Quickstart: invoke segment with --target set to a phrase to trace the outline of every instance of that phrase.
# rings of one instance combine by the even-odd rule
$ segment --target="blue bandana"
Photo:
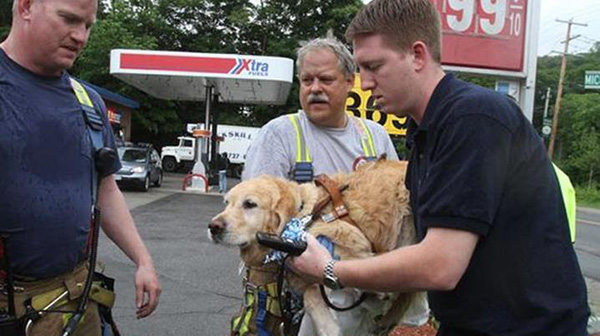
[[[306,221],[296,218],[292,218],[289,222],[285,224],[284,228],[281,234],[282,238],[300,241],[306,241]],[[263,264],[274,262],[282,263],[283,260],[287,253],[273,249],[264,259]],[[334,259],[339,260],[339,256],[334,254],[334,244],[328,237],[320,235],[316,238],[329,252]]]

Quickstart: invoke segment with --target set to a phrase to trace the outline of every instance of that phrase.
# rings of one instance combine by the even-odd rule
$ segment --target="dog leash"
[[[327,195],[316,204],[311,215],[308,217],[311,218],[304,223],[307,230],[316,218],[320,217],[324,221],[328,223],[337,219],[341,219],[356,227],[364,234],[360,228],[351,218],[347,207],[344,202],[341,193],[349,188],[349,184],[345,184],[339,187],[335,181],[325,174],[320,174],[315,179],[315,184],[322,187],[327,191]],[[347,311],[355,308],[366,300],[367,293],[363,292],[358,300],[346,307],[341,307],[337,306],[330,301],[326,293],[323,285],[319,285],[320,292],[323,299],[327,306],[336,311]],[[333,211],[324,215],[319,215],[320,213],[331,201],[333,209]]]

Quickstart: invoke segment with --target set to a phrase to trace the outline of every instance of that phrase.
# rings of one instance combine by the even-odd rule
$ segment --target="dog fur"
[[[356,171],[349,174],[338,174],[331,177],[340,185],[349,185],[342,195],[352,219],[360,229],[341,219],[328,223],[317,219],[308,231],[315,236],[323,235],[329,237],[335,245],[335,252],[343,259],[365,258],[397,248],[415,243],[416,238],[409,201],[409,193],[405,187],[406,162],[379,160],[361,165]],[[261,267],[263,259],[271,250],[258,245],[255,238],[256,231],[279,234],[285,224],[293,217],[299,218],[310,213],[317,202],[326,196],[326,190],[311,183],[302,184],[264,175],[238,184],[225,197],[226,208],[213,218],[209,226],[209,236],[215,243],[239,247],[242,261],[249,267]],[[334,336],[346,334],[339,326],[335,314],[326,305],[321,296],[317,285],[309,284],[290,274],[290,285],[303,293],[305,311],[311,316],[317,335]],[[371,327],[385,333],[397,324],[415,296],[411,294],[385,293],[377,296],[385,306],[386,312],[380,320]],[[329,203],[321,213],[329,213],[333,209]]]

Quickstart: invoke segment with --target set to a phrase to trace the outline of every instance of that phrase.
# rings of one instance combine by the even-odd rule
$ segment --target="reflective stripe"
[[[72,78],[70,78],[71,85],[75,93],[80,104],[82,104],[93,108],[94,106],[85,89],[79,82]]]
[[[289,114],[288,117],[292,123],[295,129],[296,135],[296,162],[312,162],[312,160],[307,146],[305,140],[299,121],[298,114]]]
[[[354,121],[360,123],[364,132],[366,136],[361,136],[361,141],[364,153],[367,158],[376,158],[377,154],[375,150],[371,132],[370,131],[365,122],[362,118],[352,117]]]
[[[249,329],[250,319],[253,315],[254,293],[252,292],[246,292],[244,299],[243,307],[240,315],[232,320],[232,334],[242,336],[248,333],[251,330]]]
[[[574,244],[576,236],[576,199],[575,190],[568,176],[560,169],[553,163],[553,165],[559,184],[565,208],[567,216],[571,240]]]
[[[258,287],[246,286],[246,290],[242,310],[239,315],[232,320],[231,326],[232,334],[242,336],[252,332],[253,328],[250,327],[251,323],[254,323],[260,336],[269,336],[267,319],[274,318],[281,318],[281,311],[279,305],[277,294],[277,282]],[[265,312],[269,312],[272,316],[268,316]]]
[[[277,284],[278,283],[271,283],[266,285],[266,287],[268,295],[267,300],[267,311],[268,311],[275,316],[280,317],[281,317],[281,312],[278,299]]]
[[[312,164],[312,159],[303,133],[298,114],[289,114],[287,115],[295,130],[296,136],[296,157],[295,164],[290,174],[290,178],[299,183],[303,183],[312,181],[314,177],[314,172]],[[374,144],[371,132],[363,119],[351,116],[349,116],[360,135],[360,139],[365,159],[369,161],[378,159]]]

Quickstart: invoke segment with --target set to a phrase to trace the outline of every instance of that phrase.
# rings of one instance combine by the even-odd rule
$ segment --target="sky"
[[[538,56],[551,55],[559,55],[554,51],[563,52],[565,46],[561,42],[565,40],[567,29],[567,24],[556,22],[556,18],[566,21],[573,19],[573,22],[587,24],[587,27],[573,25],[571,36],[581,35],[578,39],[572,40],[569,46],[569,53],[576,53],[587,52],[594,43],[600,41],[600,0],[536,0],[541,1],[539,38],[538,51]],[[363,0],[364,4],[370,2],[370,0]]]
[[[538,49],[538,56],[548,55],[554,51],[564,52],[564,46],[561,42],[565,40],[568,25],[563,23],[555,22],[556,18],[566,21],[573,19],[573,22],[587,24],[587,27],[572,25],[571,36],[581,35],[580,37],[571,41],[569,45],[569,53],[574,53],[587,52],[594,43],[600,41],[600,0],[540,0],[541,4],[540,27]]]

